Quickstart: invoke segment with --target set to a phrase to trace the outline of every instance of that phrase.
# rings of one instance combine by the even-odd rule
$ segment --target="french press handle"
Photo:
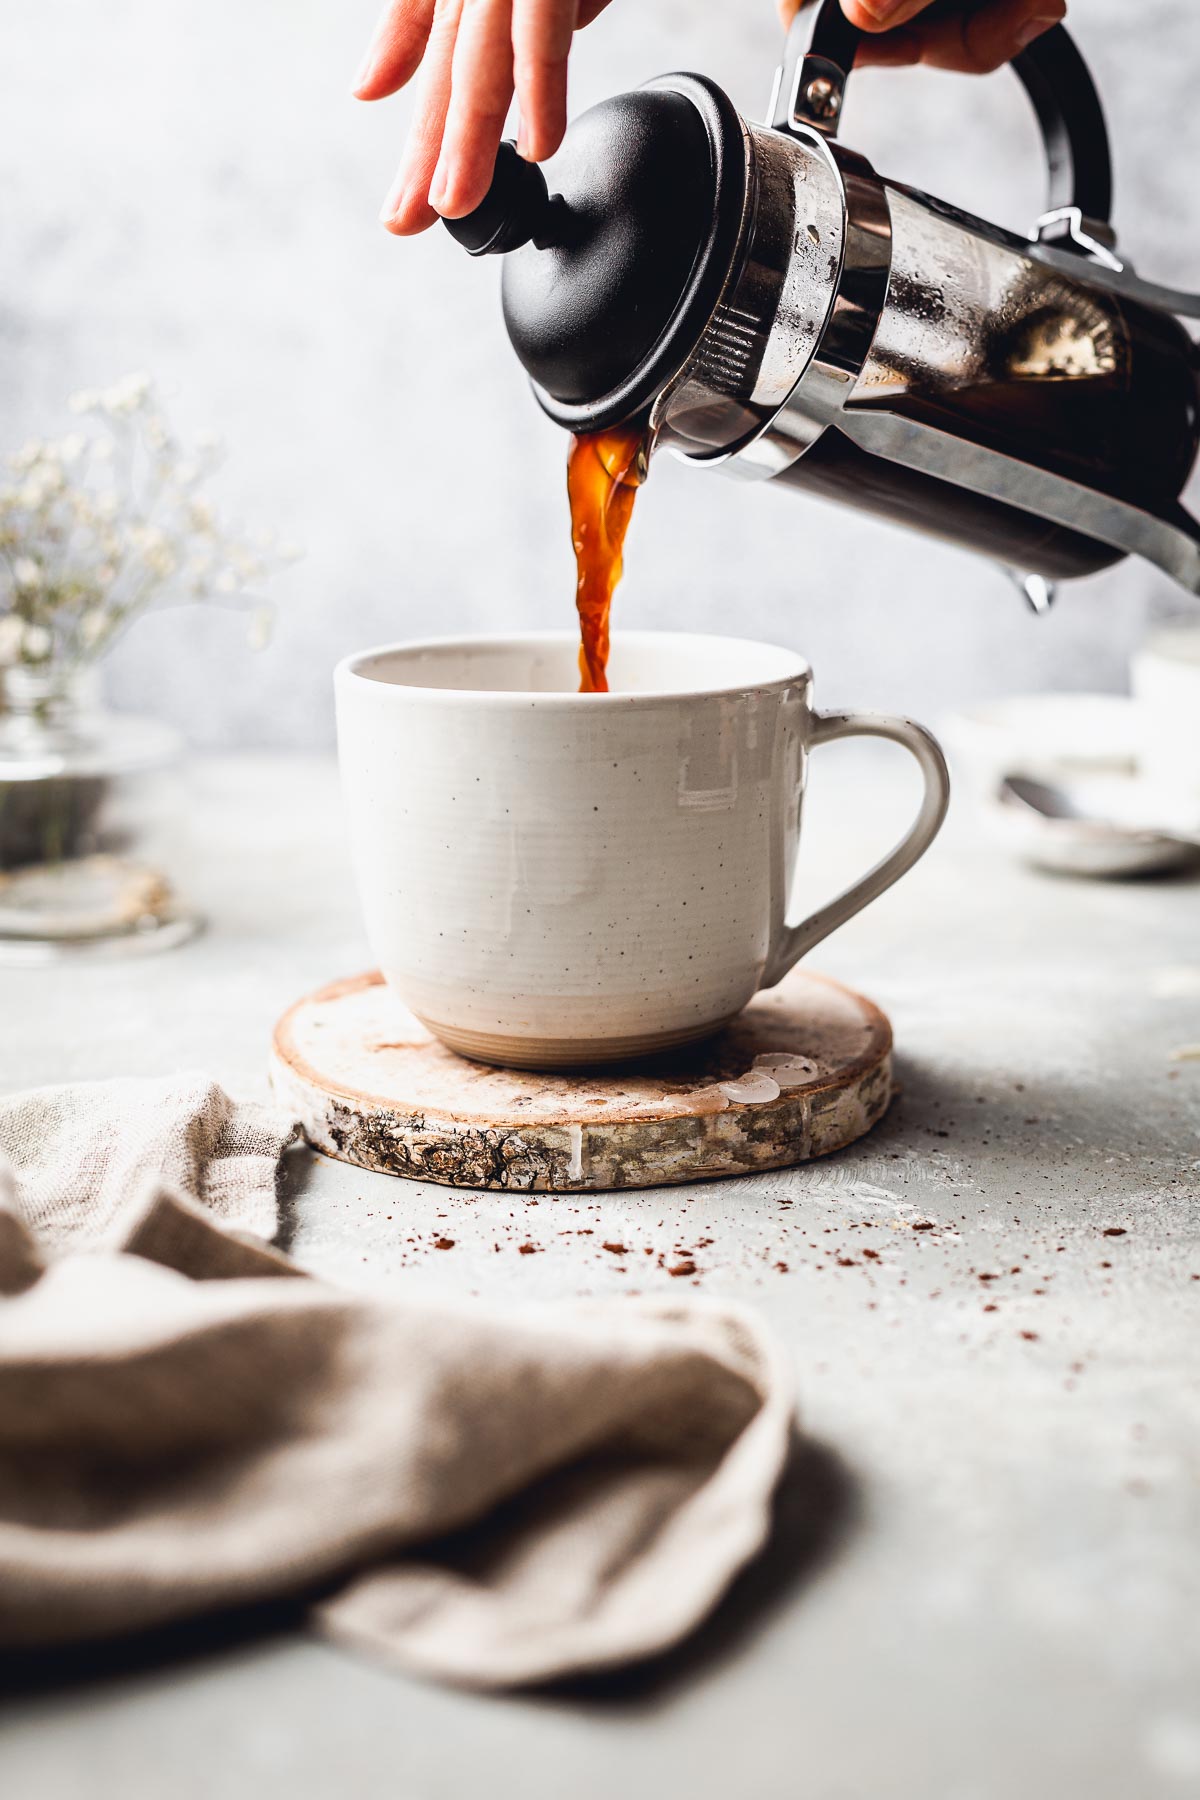
[[[1074,216],[1106,236],[1112,205],[1112,172],[1108,134],[1101,103],[1089,70],[1068,32],[1056,24],[1015,57],[1011,62],[1035,109],[1042,134],[1049,174],[1049,198],[1045,218]],[[828,136],[836,135],[847,83],[863,34],[847,20],[839,0],[820,0],[810,32],[808,9],[800,11],[790,26],[770,110],[770,125],[779,130],[818,129]]]

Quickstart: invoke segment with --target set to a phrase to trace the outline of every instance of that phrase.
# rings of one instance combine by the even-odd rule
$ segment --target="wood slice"
[[[313,1146],[336,1158],[376,1171],[463,1187],[510,1190],[595,1191],[654,1186],[784,1167],[841,1149],[867,1132],[885,1112],[892,1094],[890,1023],[874,1003],[826,978],[797,970],[709,1041],[613,1070],[547,1074],[501,1069],[466,1060],[438,1043],[373,972],[335,983],[298,1002],[281,1019],[273,1036],[272,1082],[281,1100],[294,1110]]]

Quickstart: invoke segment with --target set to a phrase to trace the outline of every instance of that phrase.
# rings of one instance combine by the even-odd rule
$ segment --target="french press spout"
[[[745,122],[719,87],[696,74],[666,75],[582,113],[543,172],[503,145],[485,202],[448,229],[474,254],[505,252],[502,294],[507,331],[545,412],[572,432],[643,421],[652,442],[693,462],[823,495],[989,555],[1017,574],[1031,601],[1045,603],[1056,578],[1088,574],[1136,553],[1200,596],[1200,527],[1179,502],[1200,446],[1200,355],[1179,318],[1200,318],[1200,297],[1141,280],[1120,255],[1111,221],[1111,163],[1103,110],[1086,66],[1065,29],[1055,26],[1013,60],[1040,124],[1049,170],[1049,202],[1028,238],[1010,233],[878,173],[836,136],[859,39],[836,0],[823,0],[810,33],[807,13],[791,26],[764,124]]]

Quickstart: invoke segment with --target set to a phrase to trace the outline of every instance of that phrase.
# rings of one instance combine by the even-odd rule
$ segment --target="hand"
[[[510,103],[515,91],[520,110],[519,149],[528,160],[543,161],[557,149],[565,132],[567,61],[573,35],[602,11],[608,0],[388,0],[353,90],[359,99],[376,100],[397,92],[420,69],[415,109],[402,162],[380,215],[385,226],[399,236],[423,231],[440,216],[457,219],[473,211],[487,192]]]
[[[565,132],[567,62],[573,35],[602,11],[608,0],[388,0],[354,87],[357,98],[374,101],[397,92],[420,70],[416,105],[402,162],[380,215],[386,227],[399,236],[423,231],[440,216],[456,218],[471,212],[485,196],[514,90],[520,108],[519,150],[532,161],[543,161],[557,149]],[[898,65],[922,62],[949,69],[983,73],[1001,65],[1066,14],[1066,0],[841,0],[849,19],[873,39],[860,54],[860,61]],[[809,0],[779,0],[785,24]]]
[[[851,23],[872,38],[860,50],[856,63],[897,66],[923,63],[943,69],[982,74],[999,68],[1039,36],[1066,17],[1066,0],[842,0],[843,9]],[[780,13],[785,27],[810,0],[779,0]]]

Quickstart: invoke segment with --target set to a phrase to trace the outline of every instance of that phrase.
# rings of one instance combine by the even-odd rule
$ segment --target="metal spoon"
[[[1200,856],[1200,812],[1184,798],[1151,786],[1141,778],[1103,775],[1052,780],[1011,772],[1001,781],[998,798],[1013,824],[1023,831],[1024,852],[1038,865],[1064,872],[1102,876],[1161,872],[1186,865]]]

